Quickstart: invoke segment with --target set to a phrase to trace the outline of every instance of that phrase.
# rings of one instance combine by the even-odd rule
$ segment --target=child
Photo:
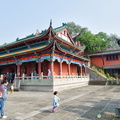
[[[15,84],[12,84],[11,87],[11,93],[15,92],[14,91],[14,88]]]
[[[59,97],[58,96],[58,92],[56,90],[54,93],[53,105],[52,103],[53,108],[51,112],[55,112],[57,108],[59,105],[58,101],[60,101]]]

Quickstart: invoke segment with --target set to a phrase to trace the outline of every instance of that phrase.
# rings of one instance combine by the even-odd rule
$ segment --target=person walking
[[[0,76],[0,80],[3,81],[4,77],[4,75],[2,73]]]
[[[54,97],[52,105],[53,107],[51,111],[51,112],[55,112],[57,109],[58,106],[59,108],[59,103],[57,103],[61,100],[60,99],[58,96],[58,91],[55,91],[54,93]]]
[[[10,73],[9,76],[9,82],[12,83],[12,73]]]
[[[50,79],[51,73],[50,69],[48,69],[48,79]]]
[[[5,117],[4,110],[5,102],[7,98],[7,87],[6,86],[8,85],[8,81],[7,80],[3,80],[0,86],[0,107],[1,105],[0,110],[1,118],[5,118],[4,119],[8,117],[6,115]]]
[[[48,71],[48,76],[51,76],[51,72],[49,68]]]
[[[35,79],[36,79],[37,73],[34,69],[33,76],[36,76],[34,77],[32,78]]]

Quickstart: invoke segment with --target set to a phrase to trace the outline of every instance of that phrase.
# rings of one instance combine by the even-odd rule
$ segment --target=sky
[[[72,22],[83,27],[87,27],[93,34],[96,34],[100,32],[104,32],[108,34],[108,35],[113,34],[115,34],[120,37],[120,0],[0,0],[0,45],[4,44],[5,43],[9,43],[15,41],[17,37],[22,38],[23,38],[33,33],[35,34],[37,29],[41,32],[41,31],[46,29],[48,28],[50,23],[50,19],[52,19],[52,23],[53,29],[62,25],[62,23]]]

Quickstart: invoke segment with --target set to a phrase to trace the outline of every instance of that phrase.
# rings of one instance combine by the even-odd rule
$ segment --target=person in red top
[[[3,75],[3,80],[6,80],[6,74]]]

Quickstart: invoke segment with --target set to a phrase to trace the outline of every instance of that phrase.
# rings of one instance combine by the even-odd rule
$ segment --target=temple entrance
[[[38,75],[38,63],[36,62],[29,62],[27,63],[22,63],[20,70],[21,71],[21,75],[22,77],[23,73],[28,76],[31,76],[31,73],[35,71],[36,71]]]
[[[41,63],[41,72],[43,72],[43,75],[46,76],[48,75],[49,63],[49,61],[45,60]]]
[[[0,74],[6,74],[7,72],[12,73],[16,73],[16,65],[12,64],[13,65],[7,65],[9,66],[6,65],[1,67],[0,70]]]
[[[16,66],[16,65],[10,65],[10,73],[16,73],[16,69],[17,71]]]
[[[26,63],[23,63],[21,66],[20,72],[21,74],[22,77],[22,75],[27,73],[27,70]]]
[[[68,64],[65,62],[63,62],[62,65],[62,75],[66,76],[67,74],[68,76]]]

